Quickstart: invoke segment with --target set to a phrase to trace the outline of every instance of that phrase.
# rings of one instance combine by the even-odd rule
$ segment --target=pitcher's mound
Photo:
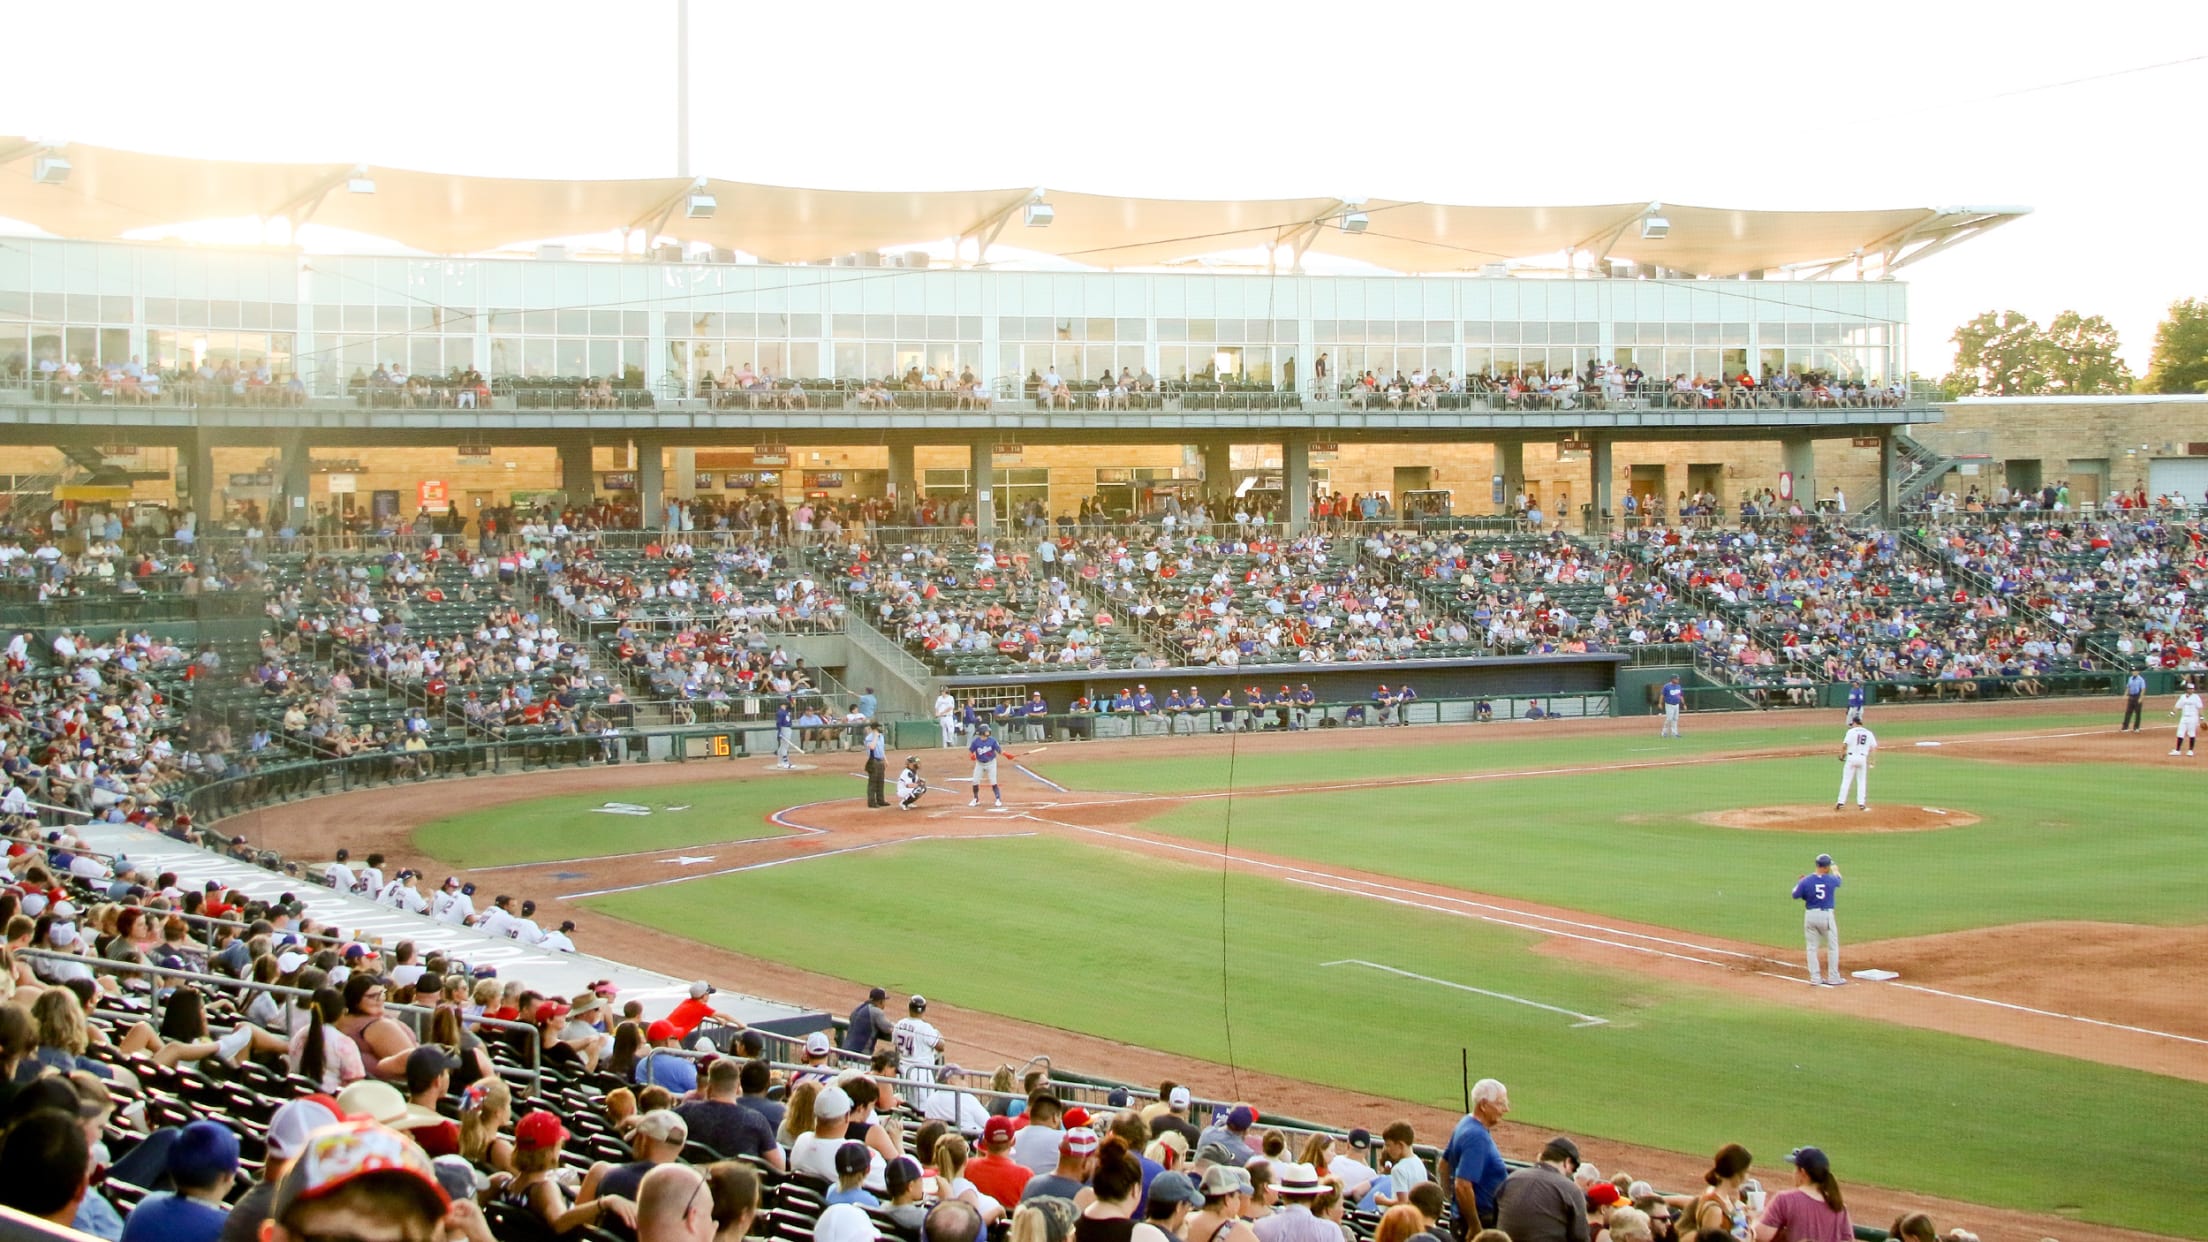
[[[1695,816],[1697,822],[1723,827],[1754,830],[1838,833],[1916,832],[1967,826],[1979,822],[1980,816],[1954,809],[1907,806],[1873,806],[1866,812],[1851,804],[1838,812],[1825,805],[1785,805],[1745,808],[1710,812]]]

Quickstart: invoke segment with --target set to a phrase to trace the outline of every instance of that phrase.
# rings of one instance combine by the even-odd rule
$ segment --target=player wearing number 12
[[[1829,854],[1819,854],[1815,860],[1816,872],[1800,877],[1790,897],[1804,903],[1804,933],[1811,984],[1819,986],[1841,986],[1845,981],[1839,970],[1839,941],[1834,903],[1843,879]],[[1820,975],[1819,950],[1821,943],[1826,950],[1826,974]]]
[[[1834,809],[1841,810],[1849,794],[1851,782],[1855,788],[1860,809],[1867,812],[1868,784],[1867,771],[1873,765],[1877,744],[1875,734],[1859,723],[1851,726],[1843,736],[1843,773]]]

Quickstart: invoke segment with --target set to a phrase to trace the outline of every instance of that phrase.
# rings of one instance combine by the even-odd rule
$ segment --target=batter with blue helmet
[[[981,788],[986,782],[992,790],[995,806],[1001,808],[1003,804],[998,774],[998,761],[1003,752],[990,724],[984,721],[977,724],[974,736],[968,747],[970,757],[973,761],[971,807],[978,807]]]

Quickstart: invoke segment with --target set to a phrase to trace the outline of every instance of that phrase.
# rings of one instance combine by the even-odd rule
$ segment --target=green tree
[[[2208,302],[2186,297],[2173,303],[2166,318],[2158,325],[2147,374],[2138,387],[2151,393],[2189,393],[2208,391]]]
[[[2047,391],[2068,395],[2125,393],[2132,391],[2135,379],[2120,355],[2118,332],[2101,316],[2084,317],[2069,309],[2056,316],[2045,332],[2041,341],[2042,367],[2049,381]]]
[[[2018,311],[1985,311],[1957,329],[1951,339],[1956,346],[1955,368],[1948,378],[1947,385],[1960,395],[2007,396],[2045,393],[2049,390],[2043,334],[2038,324]]]

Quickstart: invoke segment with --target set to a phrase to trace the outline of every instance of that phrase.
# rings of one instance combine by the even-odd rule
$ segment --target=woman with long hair
[[[324,987],[315,991],[309,1003],[309,1019],[289,1040],[286,1056],[289,1072],[318,1083],[318,1090],[334,1094],[345,1086],[367,1076],[357,1045],[338,1030],[337,1024],[343,1015],[343,996],[336,989]]]
[[[386,1080],[403,1082],[406,1076],[406,1063],[418,1043],[414,1032],[385,1011],[387,988],[381,977],[356,972],[348,977],[343,990],[344,1012],[338,1023],[339,1030],[355,1042],[360,1052],[362,1064],[371,1076]]]
[[[728,1160],[713,1163],[702,1169],[712,1198],[712,1217],[715,1227],[714,1242],[743,1242],[760,1202],[760,1185],[757,1173],[742,1161]]]
[[[1754,1242],[1772,1242],[1783,1235],[1787,1242],[1852,1242],[1854,1235],[1839,1183],[1832,1173],[1829,1159],[1821,1149],[1803,1146],[1790,1154],[1789,1161],[1795,1168],[1795,1186],[1771,1198],[1753,1224]]]
[[[1910,1212],[1898,1217],[1888,1231],[1891,1242],[1941,1242],[1931,1218],[1923,1212]]]
[[[1737,1224],[1745,1224],[1747,1215],[1742,1191],[1753,1162],[1753,1155],[1741,1144],[1726,1144],[1716,1152],[1711,1169],[1703,1177],[1707,1188],[1698,1194],[1673,1202],[1679,1208],[1678,1229],[1683,1237],[1706,1230],[1731,1232]]]
[[[1387,1210],[1381,1218],[1374,1235],[1373,1242],[1408,1242],[1424,1233],[1425,1227],[1423,1218],[1418,1209],[1408,1204],[1400,1204]]]
[[[496,1076],[496,1069],[481,1038],[466,1029],[458,1005],[438,1004],[430,1016],[427,1044],[442,1048],[456,1059],[458,1064],[451,1074],[449,1090],[456,1093],[473,1083]]]
[[[460,1125],[459,1154],[481,1172],[514,1172],[514,1145],[501,1132],[513,1115],[511,1088],[501,1079],[494,1076],[471,1085],[460,1092]]]
[[[610,1217],[632,1232],[635,1225],[635,1203],[625,1197],[606,1195],[571,1205],[565,1188],[555,1175],[561,1164],[560,1155],[568,1133],[555,1114],[543,1109],[529,1114],[517,1125],[512,1173],[494,1178],[490,1193],[494,1201],[532,1213],[555,1234],[566,1234],[586,1225],[603,1225]]]
[[[1073,1242],[1130,1242],[1135,1224],[1134,1215],[1142,1194],[1141,1165],[1122,1139],[1115,1135],[1106,1139],[1098,1149],[1096,1166],[1088,1190],[1093,1197],[1082,1209],[1074,1227]]]
[[[777,1138],[786,1148],[794,1144],[796,1136],[813,1133],[817,1126],[814,1108],[821,1086],[819,1079],[807,1078],[791,1088],[788,1095],[785,1116]]]
[[[288,1050],[287,1041],[249,1022],[240,1022],[219,1037],[213,1033],[206,1011],[205,999],[196,988],[184,984],[171,992],[164,1006],[160,1037],[170,1043],[182,1043],[194,1051],[180,1054],[179,1060],[197,1062],[213,1057],[221,1061],[233,1062],[249,1053],[285,1054]],[[206,1052],[193,1055],[204,1044]]]
[[[615,1028],[613,1047],[600,1069],[616,1075],[624,1081],[633,1080],[636,1061],[647,1047],[644,1037],[644,1027],[638,1023],[624,1021]]]

